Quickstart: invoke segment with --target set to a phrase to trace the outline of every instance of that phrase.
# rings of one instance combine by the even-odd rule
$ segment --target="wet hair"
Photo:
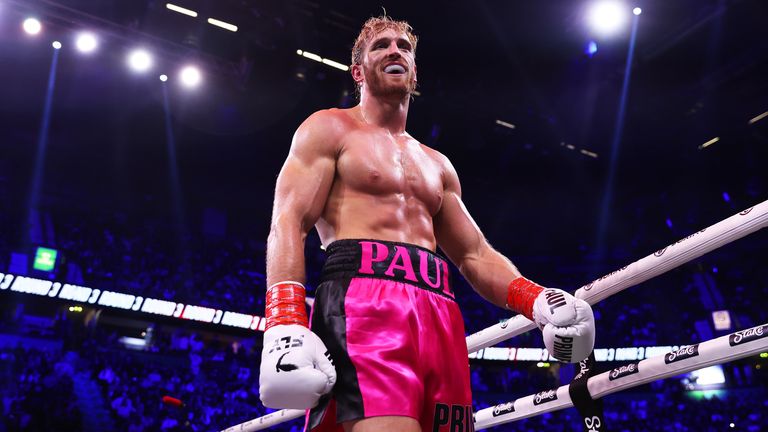
[[[351,55],[351,60],[353,65],[362,63],[363,54],[367,45],[375,35],[383,31],[390,29],[400,32],[405,33],[412,46],[414,56],[415,56],[418,38],[413,33],[413,28],[406,21],[397,21],[386,15],[369,18],[364,24],[354,44]]]

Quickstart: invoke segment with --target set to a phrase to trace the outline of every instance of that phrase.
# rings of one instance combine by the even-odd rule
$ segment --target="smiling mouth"
[[[403,74],[406,72],[405,68],[402,66],[397,64],[393,64],[386,67],[385,66],[384,72],[388,74],[398,75]]]

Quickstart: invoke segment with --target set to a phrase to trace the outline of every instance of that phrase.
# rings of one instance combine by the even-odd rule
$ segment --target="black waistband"
[[[377,240],[351,239],[346,239],[333,242],[326,249],[329,255],[323,268],[322,281],[351,277],[363,277],[389,279],[410,284],[454,298],[451,286],[449,267],[445,259],[428,249],[411,244]]]

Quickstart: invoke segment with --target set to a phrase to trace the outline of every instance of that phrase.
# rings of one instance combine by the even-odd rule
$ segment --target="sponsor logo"
[[[659,250],[653,254],[654,256],[659,257],[663,255],[668,248],[674,246],[683,242],[695,236],[704,232],[708,228],[705,228],[692,234],[679,240],[676,242],[664,248]]]
[[[739,215],[743,215],[742,216],[749,214],[752,211],[754,207],[751,207],[739,213]]]
[[[277,373],[282,372],[288,372],[299,369],[297,368],[299,367],[293,364],[282,364],[282,361],[284,357],[290,353],[291,352],[287,352],[280,356],[276,364],[276,371]]]
[[[599,278],[583,287],[582,288],[586,291],[588,291],[592,289],[596,283],[597,283],[608,278],[625,270],[629,266],[625,266],[608,274]]]
[[[267,352],[271,354],[272,352],[279,351],[284,349],[302,347],[303,343],[304,335],[300,335],[302,336],[294,337],[288,336],[277,339],[273,342],[269,352]]]
[[[579,379],[585,374],[589,372],[590,368],[588,364],[588,360],[583,360],[579,362],[580,372],[574,377],[573,381],[575,381]]]
[[[745,330],[736,332],[729,336],[729,345],[734,346],[749,342],[768,336],[768,332],[766,332],[768,325],[762,325],[760,326]]]
[[[631,375],[639,372],[639,368],[638,363],[632,363],[618,368],[614,368],[609,374],[609,380],[611,381]]]
[[[467,432],[474,431],[474,414],[471,406],[457,405],[450,405],[439,403],[435,403],[435,413],[433,419],[433,430],[449,429],[441,426],[450,426],[450,431]]]
[[[498,416],[515,412],[514,406],[514,402],[506,402],[508,403],[501,404],[494,406],[493,411],[493,417],[497,417]]]
[[[669,353],[665,355],[665,364],[668,364],[679,361],[694,357],[699,355],[699,343],[694,345],[688,346]]]
[[[538,405],[546,403],[557,400],[556,390],[551,390],[540,392],[534,395],[533,401],[534,405]]]
[[[559,335],[555,335],[555,339],[553,345],[553,351],[552,355],[559,360],[567,362],[570,362],[572,357],[573,351],[573,337],[566,337]]]
[[[601,421],[600,417],[596,416],[591,416],[593,417],[586,418],[584,419],[585,425],[588,431],[589,432],[596,432],[600,430],[601,426]]]

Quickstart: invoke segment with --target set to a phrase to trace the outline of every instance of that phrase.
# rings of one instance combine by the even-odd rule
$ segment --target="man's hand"
[[[275,408],[309,409],[317,405],[319,398],[324,394],[330,392],[336,381],[336,372],[327,349],[318,336],[302,325],[275,325],[265,331],[259,380],[261,401],[266,407]]]
[[[545,345],[551,355],[560,361],[574,363],[581,361],[588,357],[594,348],[595,332],[595,325],[593,313],[589,304],[562,290],[542,287],[524,278],[520,277],[510,283],[509,288],[507,305],[535,322],[542,331]]]
[[[260,387],[259,391],[261,400],[264,405],[271,408],[309,409],[317,405],[320,396],[331,391],[336,381],[336,372],[328,351],[321,339],[307,328],[308,318],[306,314],[304,286],[299,282],[285,281],[274,284],[267,289],[265,313],[266,320],[259,380]]]

